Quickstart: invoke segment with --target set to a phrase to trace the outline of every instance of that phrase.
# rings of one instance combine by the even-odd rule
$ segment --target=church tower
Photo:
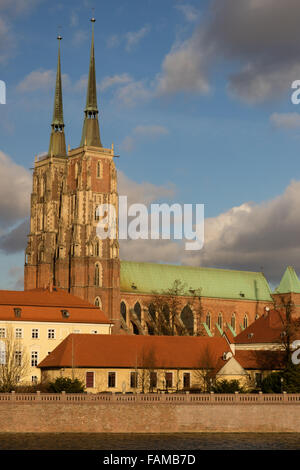
[[[103,147],[101,142],[98,115],[94,46],[94,18],[92,18],[92,35],[87,93],[81,142],[79,147],[68,151],[67,156],[61,153],[64,145],[60,69],[60,59],[55,94],[55,117],[53,121],[49,153],[45,159],[35,163],[33,192],[31,202],[31,227],[25,261],[25,289],[54,285],[99,306],[113,320],[117,321],[119,317],[120,293],[120,269],[118,231],[115,239],[99,239],[96,230],[99,219],[96,208],[101,204],[113,204],[118,215],[117,175],[114,160],[114,152],[113,147],[109,149]],[[57,195],[47,189],[41,196],[40,187],[44,172],[39,167],[46,162],[55,175],[53,185],[57,190]],[[42,212],[47,221],[53,220],[53,225],[38,226],[36,222]],[[47,211],[46,202],[49,198],[54,206],[52,218]],[[61,162],[61,167],[57,164],[57,172],[53,170],[54,160]],[[51,185],[50,176],[46,175],[47,185]]]

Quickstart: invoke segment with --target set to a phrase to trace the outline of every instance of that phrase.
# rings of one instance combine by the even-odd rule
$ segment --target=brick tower
[[[92,23],[92,36],[87,94],[82,136],[80,146],[66,153],[64,132],[60,60],[60,48],[58,52],[58,61],[52,129],[48,154],[35,162],[33,177],[33,189],[31,197],[31,221],[26,252],[24,290],[41,287],[56,286],[101,307],[110,319],[117,321],[119,317],[120,295],[120,267],[118,238],[99,240],[96,231],[98,221],[97,208],[99,204],[113,204],[117,214],[118,208],[117,179],[113,148],[109,149],[103,148],[100,137],[97,101],[94,47],[94,17]]]

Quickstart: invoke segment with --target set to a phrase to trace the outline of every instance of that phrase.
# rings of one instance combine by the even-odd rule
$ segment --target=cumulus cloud
[[[299,202],[300,198],[300,181],[292,181],[284,193],[271,200],[256,204],[249,202],[233,208],[215,217],[205,219],[205,241],[203,249],[198,251],[185,251],[184,242],[177,242],[173,240],[137,240],[121,241],[121,253],[124,258],[142,261],[162,262],[180,264],[252,271],[263,271],[270,282],[274,284],[278,283],[287,265],[293,265],[300,275],[300,248],[299,244],[300,232]]]
[[[11,158],[2,152],[0,150],[0,165],[1,169],[0,176],[0,227],[6,227],[14,223],[19,219],[23,219],[29,214],[30,200],[30,196],[32,181],[30,172],[23,167],[13,162]]]
[[[130,135],[126,137],[120,145],[121,149],[122,149],[128,152],[133,150],[138,141],[146,139],[155,139],[168,134],[169,133],[168,129],[163,126],[157,125],[140,125],[135,127]]]
[[[248,103],[258,103],[278,97],[289,90],[292,82],[300,77],[299,57],[300,53],[299,33],[300,5],[299,0],[287,0],[283,2],[276,0],[268,0],[264,1],[256,0],[225,0],[212,0],[209,5],[208,12],[200,21],[190,38],[180,43],[175,44],[163,61],[158,83],[158,91],[163,94],[190,91],[206,94],[210,88],[212,66],[221,60],[234,65],[234,71],[228,78],[228,90],[231,95]]]
[[[270,120],[274,127],[288,129],[296,129],[300,128],[300,114],[298,113],[274,113],[270,116]]]
[[[151,26],[147,25],[137,31],[133,32],[129,32],[125,34],[126,43],[125,48],[128,52],[132,50],[141,40],[143,38],[150,32],[150,27]]]
[[[37,90],[41,90],[45,91],[53,88],[55,83],[56,72],[53,70],[47,70],[39,69],[31,72],[27,75],[24,78],[16,87],[17,91],[22,93],[33,92]],[[68,74],[62,74],[62,78],[63,86],[70,87],[70,80]]]
[[[123,73],[118,75],[118,74],[111,76],[104,77],[99,86],[101,91],[105,90],[112,87],[119,85],[122,85],[133,81],[132,77],[128,74],[127,73]]]

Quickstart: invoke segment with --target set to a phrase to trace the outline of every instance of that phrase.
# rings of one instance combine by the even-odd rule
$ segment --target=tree
[[[265,393],[281,393],[284,391],[288,393],[300,393],[300,366],[289,363],[287,367],[283,371],[279,372],[275,372],[268,375],[262,382],[261,386],[261,390]]]
[[[215,393],[227,393],[244,392],[244,388],[240,385],[239,381],[234,379],[232,380],[228,380],[224,379],[219,381],[217,381],[214,386],[213,384],[212,391]]]
[[[29,359],[21,338],[16,338],[16,335],[12,327],[6,328],[6,336],[0,340],[0,390],[3,392],[11,392],[21,380],[25,378],[29,371]]]
[[[83,382],[81,382],[78,378],[72,379],[68,377],[59,377],[54,381],[49,383],[49,391],[52,392],[57,393],[61,393],[63,390],[67,393],[83,393],[85,388]]]
[[[212,390],[212,386],[215,380],[215,371],[214,373],[215,366],[215,362],[213,358],[212,354],[208,346],[207,346],[199,359],[199,365],[195,372],[195,376],[198,382],[200,389],[204,392],[209,392]]]
[[[292,300],[286,300],[283,294],[280,298],[281,304],[281,308],[275,305],[275,309],[279,316],[281,327],[280,338],[279,336],[278,341],[282,346],[285,353],[284,360],[286,367],[291,363],[292,349],[292,344],[294,340],[299,339],[300,333],[300,318],[294,318],[294,312],[295,306]]]

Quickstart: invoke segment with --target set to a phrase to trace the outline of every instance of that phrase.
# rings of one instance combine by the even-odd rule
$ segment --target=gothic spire
[[[94,28],[95,18],[91,18],[92,26],[92,36],[90,58],[89,71],[87,93],[86,102],[86,106],[84,111],[85,117],[83,126],[82,137],[80,146],[86,145],[91,146],[102,147],[100,136],[98,117],[97,97],[96,84],[95,58],[94,51]]]
[[[60,42],[62,38],[60,35],[57,37],[58,41],[58,57],[56,79],[55,92],[54,101],[53,116],[51,125],[52,129],[51,133],[49,149],[49,155],[60,155],[66,156],[66,150],[64,130],[63,112],[62,93],[61,69],[60,58]]]

